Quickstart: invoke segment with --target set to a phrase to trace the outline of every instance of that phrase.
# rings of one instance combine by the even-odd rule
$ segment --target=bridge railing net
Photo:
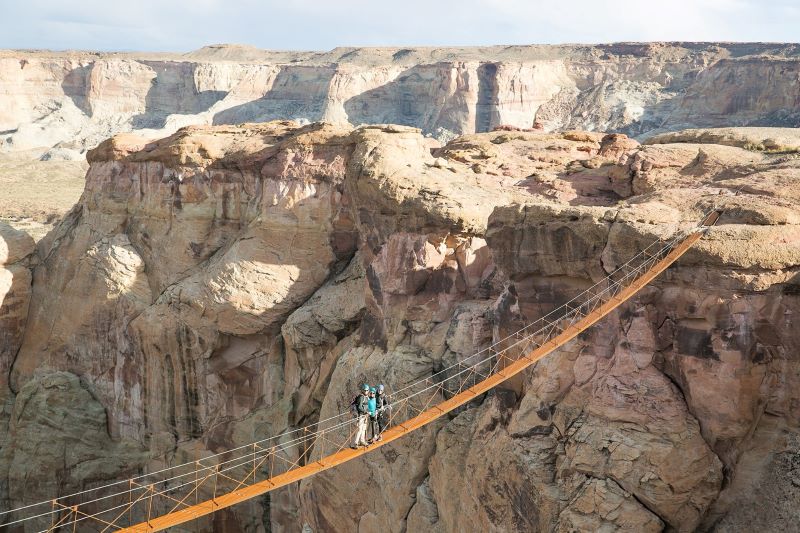
[[[259,482],[266,482],[297,468],[345,449],[353,443],[357,422],[348,410],[309,426],[293,429],[282,434],[185,463],[56,499],[0,513],[0,531],[113,531],[205,501]],[[466,390],[494,375],[510,364],[553,339],[610,300],[665,258],[687,235],[683,233],[669,240],[654,242],[602,280],[547,314],[487,347],[423,379],[395,389],[389,397],[391,407],[385,413],[390,427],[405,423],[441,402]]]

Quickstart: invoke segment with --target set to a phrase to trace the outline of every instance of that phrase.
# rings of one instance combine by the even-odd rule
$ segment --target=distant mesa
[[[135,131],[151,136],[166,136],[186,125],[234,124],[285,119],[355,125],[393,123],[420,128],[424,134],[445,141],[461,134],[492,131],[498,128],[540,129],[544,131],[585,130],[623,133],[639,140],[674,130],[735,126],[800,127],[800,112],[796,99],[796,85],[800,69],[800,50],[797,45],[774,43],[618,43],[609,45],[507,46],[451,48],[338,48],[328,51],[275,51],[234,44],[214,44],[186,54],[23,51],[0,51],[0,151],[50,158],[82,158],[86,151],[115,133]]]

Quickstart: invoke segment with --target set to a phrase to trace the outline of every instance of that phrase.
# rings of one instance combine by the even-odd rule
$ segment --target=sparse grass
[[[774,154],[778,155],[787,154],[800,153],[800,148],[787,146],[767,146],[762,143],[753,143],[749,142],[744,144],[743,148],[750,151],[761,152],[769,154]]]
[[[38,240],[72,207],[79,198],[84,188],[84,177],[88,166],[86,162],[62,161],[39,161],[0,155],[0,220],[26,231]]]
[[[766,148],[763,144],[759,143],[758,143],[746,142],[743,147],[745,150],[752,151],[762,152],[766,150]]]

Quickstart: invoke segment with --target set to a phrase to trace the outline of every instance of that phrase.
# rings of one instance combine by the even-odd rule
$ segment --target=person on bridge
[[[357,419],[357,427],[353,443],[350,448],[356,449],[360,446],[367,446],[366,434],[369,412],[369,398],[368,396],[370,388],[368,384],[363,384],[361,388],[361,392],[357,395],[351,403],[351,409],[355,418]]]
[[[380,384],[377,388],[376,395],[376,407],[377,413],[378,433],[374,440],[378,441],[382,440],[381,434],[387,427],[390,416],[390,408],[384,385]]]
[[[368,408],[370,423],[371,436],[368,443],[374,443],[378,435],[377,410],[376,392],[376,388],[372,387],[369,392]]]

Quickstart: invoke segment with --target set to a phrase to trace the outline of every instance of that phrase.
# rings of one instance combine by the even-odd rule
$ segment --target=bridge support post
[[[154,491],[154,485],[150,484],[148,487],[148,494],[149,492],[148,500],[147,523],[148,527],[152,527],[151,525],[152,507]]]
[[[252,470],[253,474],[253,483],[255,483],[256,479],[256,468],[257,470],[256,461],[256,454],[257,446],[254,442],[253,447],[253,466]]]
[[[133,487],[134,483],[132,478],[129,481],[129,492],[128,490],[129,498],[129,505],[128,509],[129,525],[133,525],[132,513],[133,501],[132,497]]]
[[[217,486],[219,469],[219,465],[215,465],[214,468],[214,482],[212,496],[212,503],[213,505],[217,505],[216,500]]]

